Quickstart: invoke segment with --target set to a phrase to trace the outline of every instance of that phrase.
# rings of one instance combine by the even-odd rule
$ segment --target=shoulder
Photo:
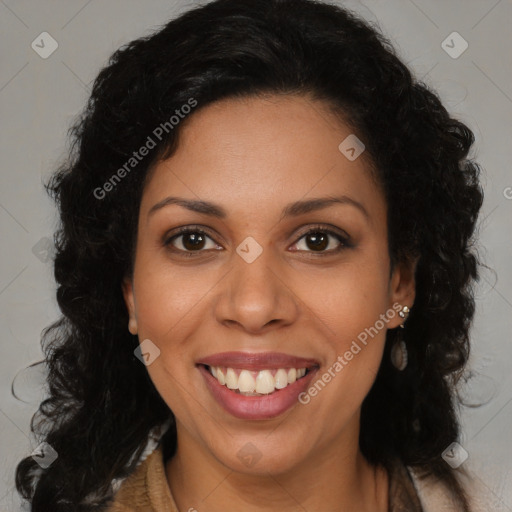
[[[170,493],[166,478],[165,469],[161,447],[157,447],[145,460],[140,463],[132,474],[122,481],[115,495],[113,500],[109,505],[105,512],[158,512],[162,510],[169,512],[178,512],[174,501]]]
[[[456,503],[453,497],[453,493],[446,484],[433,475],[424,477],[413,467],[407,466],[423,508],[424,512],[458,512],[463,510]],[[492,492],[473,470],[465,465],[464,470],[455,470],[457,478],[467,494],[471,512],[504,512],[508,510],[503,503],[499,496]]]

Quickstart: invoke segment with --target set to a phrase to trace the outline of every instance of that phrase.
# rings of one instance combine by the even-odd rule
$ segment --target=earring
[[[410,311],[410,310],[407,306],[403,306],[402,310],[398,313],[400,317],[404,319],[404,321],[400,326],[400,328],[404,328],[405,321],[406,321],[409,315]]]
[[[129,319],[128,328],[129,332],[134,335],[137,334],[137,322],[135,318],[131,318]]]
[[[391,351],[391,362],[399,371],[403,371],[406,367],[408,362],[408,356],[407,347],[405,342],[402,338],[400,331],[397,334],[397,339],[394,344]],[[404,322],[400,326],[403,330],[406,319],[409,315],[410,309],[405,305],[399,313],[398,313],[400,317],[404,319]]]

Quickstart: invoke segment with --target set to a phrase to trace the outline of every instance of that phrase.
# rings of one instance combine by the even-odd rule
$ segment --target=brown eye
[[[309,230],[299,238],[299,239],[295,244],[295,250],[299,251],[322,254],[334,253],[348,247],[351,247],[348,236],[345,236],[332,230],[316,227]]]
[[[203,252],[204,249],[215,249],[219,247],[213,240],[213,239],[204,232],[196,229],[182,229],[179,233],[167,238],[164,244],[166,246],[177,252]]]
[[[322,251],[326,249],[329,244],[329,236],[323,233],[319,232],[313,232],[305,236],[306,245],[310,248],[315,251]]]
[[[182,239],[182,243],[183,247],[187,250],[198,250],[204,248],[206,238],[204,235],[197,233],[189,233],[181,235]]]

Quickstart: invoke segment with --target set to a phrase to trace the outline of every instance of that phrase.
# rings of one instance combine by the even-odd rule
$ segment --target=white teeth
[[[225,380],[226,382],[226,386],[230,389],[237,389],[238,387],[238,378],[235,372],[232,368],[228,368],[226,372]]]
[[[259,372],[256,381],[256,392],[263,394],[269,394],[275,390],[275,382],[273,377],[269,370],[264,370]]]
[[[275,382],[275,387],[276,389],[280,389],[285,388],[288,384],[287,378],[287,374],[286,370],[282,369],[279,369],[276,373],[275,378],[274,376]]]
[[[282,368],[275,370],[268,369],[259,371],[253,371],[245,369],[239,369],[220,367],[208,367],[211,373],[218,381],[221,385],[225,385],[232,390],[248,396],[263,395],[267,395],[288,386],[304,376],[307,372],[306,368],[294,368],[286,369]]]
[[[247,370],[242,370],[239,376],[238,383],[238,387],[239,391],[244,392],[253,392],[257,389],[257,385],[251,373]]]

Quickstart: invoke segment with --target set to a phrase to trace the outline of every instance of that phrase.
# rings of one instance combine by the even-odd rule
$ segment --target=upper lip
[[[203,365],[227,367],[254,370],[289,368],[309,368],[320,365],[317,360],[310,358],[304,358],[283,353],[275,352],[233,352],[216,353],[200,359],[196,362]]]

